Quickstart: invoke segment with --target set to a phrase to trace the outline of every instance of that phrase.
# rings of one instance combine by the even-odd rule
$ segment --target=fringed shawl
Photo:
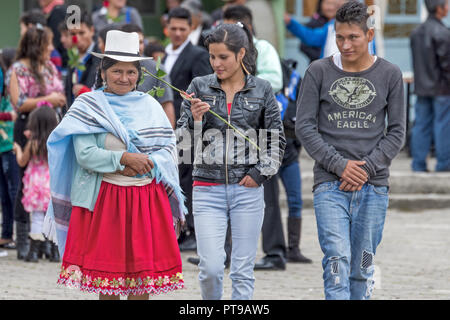
[[[44,223],[44,234],[58,245],[62,257],[65,245],[72,207],[70,200],[72,184],[72,172],[78,166],[73,145],[72,136],[82,134],[91,134],[109,132],[123,141],[127,147],[128,152],[148,154],[155,166],[150,174],[155,178],[157,183],[162,182],[166,189],[171,206],[174,223],[180,220],[184,221],[184,214],[188,212],[183,202],[185,198],[179,185],[178,160],[175,135],[170,123],[161,106],[156,100],[147,94],[140,92],[131,92],[122,96],[106,93],[100,90],[83,94],[76,99],[68,112],[57,127],[51,134],[47,142],[50,177],[51,199]]]

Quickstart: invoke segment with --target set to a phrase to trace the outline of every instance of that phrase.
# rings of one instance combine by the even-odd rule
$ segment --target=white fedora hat
[[[130,62],[153,59],[150,57],[141,57],[139,54],[139,35],[135,32],[130,33],[117,30],[112,30],[107,32],[106,39],[105,50],[104,54],[92,52],[93,55],[100,58],[108,57],[115,60],[126,62]]]

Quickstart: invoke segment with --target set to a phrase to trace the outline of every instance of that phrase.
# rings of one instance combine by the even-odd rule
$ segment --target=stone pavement
[[[394,207],[388,211],[383,238],[374,261],[376,267],[374,300],[413,299],[450,299],[450,208],[439,205],[434,209],[430,201],[426,206],[417,206],[416,210],[409,208],[407,212]],[[303,253],[315,262],[309,265],[295,264],[287,264],[287,271],[260,271],[254,273],[256,277],[254,299],[310,300],[311,299],[324,299],[321,262],[322,254],[318,242],[316,225],[313,209],[306,208],[303,212],[303,227],[301,248]],[[56,286],[60,264],[43,261],[36,263],[27,263],[16,260],[16,251],[8,249],[8,256],[0,258],[0,299],[54,299],[59,300],[98,299],[97,295],[82,293],[76,290]],[[151,298],[156,300],[165,299],[201,299],[197,277],[199,269],[186,261],[193,252],[183,252],[182,257],[185,282],[185,289]],[[418,181],[438,179],[444,182],[444,191],[435,191],[444,195],[449,195],[450,180],[442,175],[420,176],[408,182],[404,178],[410,176],[409,161],[405,155],[401,155],[394,161],[392,173],[400,177],[397,182],[401,188],[414,187]],[[311,178],[312,161],[302,152],[301,160],[302,174],[306,177],[303,189],[305,199],[311,196],[311,183],[306,181]],[[231,299],[231,281],[228,276],[230,270],[226,270],[224,282],[224,299]],[[286,229],[287,210],[283,188],[281,188],[281,200],[283,220]],[[412,199],[417,198],[418,190],[411,192],[405,192],[405,197]],[[258,251],[257,260],[264,255],[260,246]],[[426,195],[426,190],[419,191]]]
[[[410,299],[450,299],[450,212],[446,210],[432,210],[417,212],[402,212],[390,209],[387,217],[383,239],[375,258],[377,284],[373,296],[373,300]],[[254,299],[297,300],[324,299],[321,264],[322,254],[318,243],[315,219],[312,210],[308,209],[303,212],[303,235],[301,248],[304,254],[314,260],[312,265],[288,264],[286,271],[260,271],[254,273],[256,277]],[[96,295],[82,293],[74,289],[64,288],[56,285],[60,264],[43,261],[36,263],[27,263],[16,260],[16,251],[8,250],[9,255],[0,259],[0,299],[22,299],[57,300],[98,299]],[[183,252],[182,256],[185,281],[185,289],[164,295],[155,296],[150,299],[184,299],[188,300],[201,298],[197,277],[197,267],[188,263],[187,259],[193,253]],[[231,299],[231,282],[226,269],[224,285],[224,299]],[[258,259],[264,254],[259,248]],[[287,213],[284,211],[284,223]]]

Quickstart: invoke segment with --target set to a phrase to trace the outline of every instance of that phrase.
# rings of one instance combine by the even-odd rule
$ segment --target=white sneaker
[[[0,250],[0,257],[4,257],[8,256],[8,252],[5,250]]]

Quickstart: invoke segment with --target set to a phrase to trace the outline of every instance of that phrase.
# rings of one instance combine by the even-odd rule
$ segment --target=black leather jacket
[[[427,96],[450,95],[450,32],[443,23],[434,16],[430,15],[427,20],[413,31],[410,37],[414,70],[415,92],[418,96]]]
[[[195,158],[193,173],[193,180],[207,182],[227,184],[239,183],[246,175],[250,175],[259,185],[279,171],[286,143],[279,107],[268,81],[250,75],[246,76],[246,83],[243,89],[234,96],[230,115],[228,115],[226,96],[215,74],[205,76],[194,78],[186,93],[195,93],[195,97],[209,103],[211,110],[229,122],[243,133],[247,132],[262,150],[258,152],[255,147],[238,135],[223,122],[208,111],[204,116],[202,122],[195,123],[195,129],[189,101],[184,100],[181,109],[181,116],[177,123],[177,133],[179,137],[188,133],[193,140],[188,140],[185,135],[178,145],[179,150],[194,145]],[[270,129],[273,134],[269,134],[259,129]],[[184,151],[184,155],[190,153]]]

